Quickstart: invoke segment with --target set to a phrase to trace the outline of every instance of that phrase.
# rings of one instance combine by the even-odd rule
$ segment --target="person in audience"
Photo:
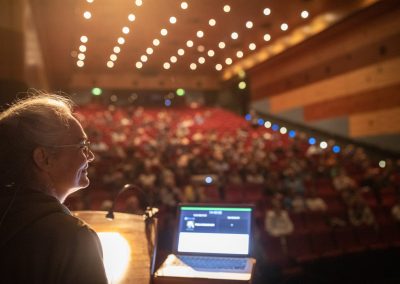
[[[396,223],[400,225],[400,199],[398,196],[396,204],[391,208],[391,214]]]
[[[375,218],[371,209],[370,208],[362,198],[355,198],[352,202],[348,210],[348,215],[350,224],[354,226],[363,226],[361,225],[371,226],[375,225]]]
[[[102,257],[102,248],[97,234],[85,223],[72,215],[63,203],[70,194],[89,185],[87,173],[88,166],[94,159],[94,155],[90,149],[88,138],[81,125],[72,113],[71,102],[63,97],[47,94],[40,94],[18,101],[0,114],[0,248],[1,283],[107,283]]]
[[[288,212],[282,208],[281,198],[276,197],[272,204],[272,209],[266,210],[265,225],[265,230],[272,236],[277,237],[281,237],[286,236],[292,233],[294,229],[294,225],[289,216]]]
[[[309,196],[305,199],[305,203],[308,210],[311,211],[318,211],[322,212],[327,210],[327,205],[326,203],[321,197],[317,196],[317,195],[314,189],[313,188],[310,192]]]

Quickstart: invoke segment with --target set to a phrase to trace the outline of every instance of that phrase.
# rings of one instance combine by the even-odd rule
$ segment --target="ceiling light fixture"
[[[132,22],[135,21],[136,18],[134,14],[133,15],[132,13],[128,15],[128,20]]]
[[[153,41],[153,45],[155,46],[159,46],[160,42],[158,39],[154,39]]]
[[[263,14],[267,16],[271,14],[271,9],[267,8],[266,7],[263,11]]]
[[[246,24],[246,28],[251,29],[253,26],[253,22],[251,21],[247,21]]]
[[[232,8],[228,5],[226,5],[223,7],[223,11],[227,13],[229,13],[231,9]]]
[[[182,2],[181,4],[181,8],[185,10],[186,9],[188,8],[188,3],[186,2]]]

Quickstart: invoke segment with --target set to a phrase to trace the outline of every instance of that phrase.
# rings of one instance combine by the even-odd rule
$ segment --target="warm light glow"
[[[145,62],[149,59],[148,58],[146,55],[142,55],[141,57],[141,61],[144,62]]]
[[[153,53],[153,49],[150,47],[149,46],[146,50],[146,52],[149,56],[150,55]]]
[[[326,149],[328,145],[327,142],[323,141],[321,142],[320,143],[320,148],[322,149]]]
[[[199,56],[198,61],[200,64],[204,64],[205,62],[205,58],[204,57],[200,57]]]
[[[225,43],[223,42],[219,42],[218,47],[221,49],[225,48]]]
[[[84,61],[80,60],[77,61],[77,66],[80,67],[80,68],[84,66]]]
[[[140,61],[136,62],[136,67],[137,69],[141,69],[143,66],[142,62],[138,62]]]
[[[113,68],[114,66],[114,62],[112,61],[108,61],[107,64],[108,69],[109,68]]]
[[[230,12],[231,9],[229,5],[225,5],[223,8],[223,11],[227,13]]]
[[[216,64],[215,68],[217,71],[221,71],[222,69],[222,65],[220,64]]]
[[[284,23],[282,23],[280,27],[282,31],[286,31],[288,28],[288,24]]]
[[[200,30],[199,31],[198,30],[196,34],[198,38],[202,38],[204,36],[204,32]]]
[[[132,13],[128,15],[128,20],[132,22],[135,21],[136,18],[134,14],[133,15]]]
[[[78,59],[80,60],[84,60],[85,58],[85,54],[81,53],[78,54]]]
[[[164,29],[161,29],[160,33],[162,36],[166,36],[168,33],[167,29],[163,28]]]
[[[253,26],[253,22],[251,21],[247,21],[246,24],[246,28],[251,29]]]
[[[256,48],[256,44],[254,43],[250,43],[249,46],[250,51],[251,50],[255,50]]]
[[[193,47],[193,43],[194,45],[193,41],[189,40],[186,42],[187,47]]]
[[[119,37],[117,41],[118,43],[122,45],[123,44],[125,43],[125,39],[123,37]]]
[[[281,135],[282,134],[286,134],[287,132],[287,128],[285,127],[281,127],[280,130]]]
[[[163,64],[163,68],[167,70],[168,69],[170,69],[170,63],[166,62]]]
[[[238,39],[238,33],[236,32],[234,32],[231,34],[231,38],[235,40]]]
[[[153,45],[155,46],[159,46],[160,42],[158,39],[154,39],[153,41]]]
[[[244,90],[246,87],[246,82],[242,81],[240,83],[239,81],[238,87],[239,89]]]
[[[216,53],[212,50],[209,50],[207,53],[209,57],[213,57],[215,54]]]
[[[203,45],[199,45],[197,48],[197,51],[201,53],[204,52],[205,48]]]
[[[110,283],[118,283],[124,276],[127,270],[130,261],[131,249],[129,243],[120,233],[114,232],[101,232],[97,233],[101,242],[102,247],[103,251],[103,260],[109,284]]]
[[[182,2],[181,4],[181,8],[184,9],[184,10],[188,8],[188,6],[187,2]]]
[[[385,168],[386,166],[386,161],[385,160],[381,160],[380,162],[379,160],[379,167],[381,168]]]
[[[271,10],[268,8],[266,8],[263,10],[263,14],[267,16],[271,14]]]
[[[87,49],[85,45],[80,45],[79,47],[79,51],[82,52],[86,52]]]
[[[126,27],[126,26],[122,28],[122,32],[125,34],[128,34],[130,31],[129,27]]]
[[[179,54],[177,55],[183,56],[185,52],[184,49],[178,49],[177,53]]]
[[[88,37],[86,36],[82,36],[81,35],[80,40],[82,43],[87,43],[88,41]]]
[[[177,21],[176,17],[172,17],[174,16],[170,17],[169,21],[171,24],[175,24]]]
[[[190,69],[192,70],[196,70],[197,66],[195,63],[191,63],[190,65]]]
[[[86,19],[90,19],[92,17],[91,12],[87,11],[86,10],[83,14],[83,17]]]
[[[115,54],[111,54],[110,56],[110,60],[112,61],[116,61],[117,60],[117,56]]]
[[[216,24],[216,20],[214,19],[210,19],[209,22],[210,27],[211,26],[215,26]]]
[[[271,128],[272,124],[270,121],[266,121],[264,124],[264,127],[267,128]]]
[[[93,0],[85,0],[89,3],[93,3],[95,1]]]
[[[227,65],[231,65],[233,61],[232,60],[231,58],[227,58],[226,57],[225,62]]]
[[[305,10],[301,12],[301,17],[305,19],[309,17],[309,12]]]
[[[176,63],[177,61],[177,57],[176,56],[172,56],[171,55],[170,60],[172,63]]]
[[[140,5],[141,7],[143,3],[142,0],[135,0],[135,4],[139,7]]]
[[[119,54],[121,50],[119,46],[115,46],[113,49],[114,53],[118,54],[118,52]]]
[[[238,51],[237,50],[236,55],[238,58],[242,58],[243,56],[243,52],[242,51]]]
[[[263,38],[265,42],[266,41],[270,41],[271,39],[271,38],[270,34],[266,33],[268,34],[265,34]]]

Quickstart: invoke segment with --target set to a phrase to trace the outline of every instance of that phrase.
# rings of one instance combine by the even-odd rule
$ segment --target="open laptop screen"
[[[236,255],[248,256],[250,252],[252,217],[253,208],[251,206],[233,205],[206,205],[192,204],[190,205],[180,205],[178,212],[178,229],[175,249],[177,253],[201,254]]]

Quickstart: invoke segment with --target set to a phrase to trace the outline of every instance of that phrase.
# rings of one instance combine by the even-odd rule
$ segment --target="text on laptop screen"
[[[228,207],[208,207],[182,206],[180,209],[177,251],[183,253],[199,253],[249,255],[251,225],[251,215],[252,208]]]

